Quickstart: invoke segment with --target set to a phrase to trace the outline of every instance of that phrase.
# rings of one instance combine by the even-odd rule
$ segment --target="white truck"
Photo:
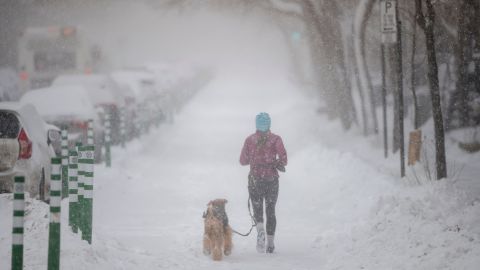
[[[18,69],[21,82],[21,87],[23,91],[50,86],[51,82],[58,76],[64,74],[88,74],[98,71],[101,54],[100,49],[90,43],[80,28],[67,26],[65,27],[54,26],[50,27],[32,27],[25,30],[18,43]]]

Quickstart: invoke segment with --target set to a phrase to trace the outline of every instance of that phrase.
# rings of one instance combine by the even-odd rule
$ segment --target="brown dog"
[[[204,214],[204,227],[203,250],[204,254],[208,255],[212,254],[212,258],[217,261],[222,260],[223,254],[227,256],[231,254],[233,245],[232,240],[232,230],[228,223],[228,218],[225,209],[226,199],[217,199],[209,202],[207,205],[207,210]]]

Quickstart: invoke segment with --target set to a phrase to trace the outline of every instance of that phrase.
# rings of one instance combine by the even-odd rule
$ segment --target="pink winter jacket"
[[[240,165],[250,165],[250,174],[256,178],[269,179],[278,178],[278,173],[275,168],[276,164],[287,166],[287,154],[282,141],[281,137],[269,131],[263,134],[266,135],[266,142],[262,145],[259,141],[261,138],[263,132],[258,131],[246,138],[241,154],[240,159]]]

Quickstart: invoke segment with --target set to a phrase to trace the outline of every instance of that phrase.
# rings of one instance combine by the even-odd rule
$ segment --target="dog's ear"
[[[217,205],[221,205],[224,206],[228,201],[225,199],[216,199],[215,202]]]

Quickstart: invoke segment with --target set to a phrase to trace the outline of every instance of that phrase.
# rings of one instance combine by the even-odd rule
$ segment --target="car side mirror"
[[[53,143],[53,142],[57,142],[60,141],[61,135],[61,133],[59,131],[55,130],[48,130],[48,143],[49,145]]]

